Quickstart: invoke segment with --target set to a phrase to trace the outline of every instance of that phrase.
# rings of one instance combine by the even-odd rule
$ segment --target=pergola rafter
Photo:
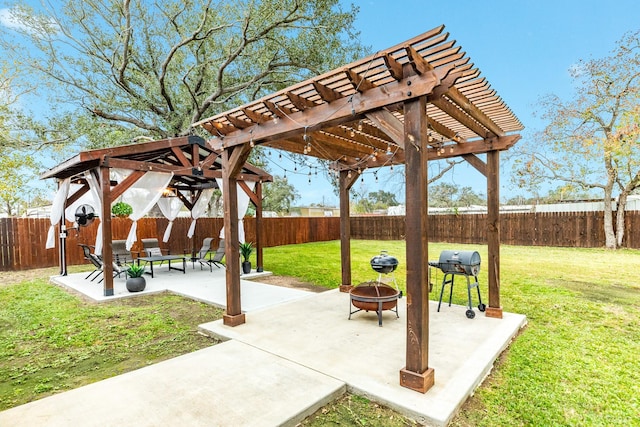
[[[351,290],[349,206],[349,189],[364,169],[404,163],[406,168],[407,292],[407,364],[400,372],[400,384],[423,393],[433,384],[434,374],[428,363],[428,296],[425,291],[427,246],[427,161],[460,156],[487,177],[488,213],[487,229],[488,241],[489,299],[488,316],[501,317],[499,290],[499,152],[510,148],[521,137],[515,133],[524,127],[473,65],[466,55],[440,26],[400,44],[237,108],[195,123],[212,134],[210,144],[223,153],[227,165],[242,146],[246,151],[258,144],[314,157],[332,162],[332,167],[339,172],[341,220],[342,291]],[[239,299],[239,275],[227,270],[227,316],[224,323],[234,326],[244,321]],[[228,252],[234,257],[238,248],[232,246],[236,230],[229,226],[226,239]],[[225,185],[231,185],[237,177],[232,169],[223,169]],[[487,153],[486,163],[477,155]],[[233,218],[234,206],[226,207]],[[235,204],[232,196],[224,203]]]

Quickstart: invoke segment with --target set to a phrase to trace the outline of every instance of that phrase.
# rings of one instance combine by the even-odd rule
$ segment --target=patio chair
[[[93,264],[95,269],[90,274],[85,277],[85,280],[91,278],[91,282],[92,281],[99,277],[102,272],[102,266],[103,264],[101,259],[95,254],[91,252],[91,246],[83,244],[79,244],[83,251],[84,257],[86,259]],[[96,274],[93,278],[94,272]]]
[[[169,251],[165,249],[160,248],[158,238],[142,238],[143,250],[146,256],[156,256],[169,255]]]
[[[210,252],[212,242],[214,238],[204,238],[202,246],[194,258],[194,260],[199,262],[202,270],[203,265],[208,265],[211,272],[213,263]]]
[[[131,254],[126,248],[126,240],[112,240],[112,249],[113,259],[115,263],[119,266],[123,266],[123,264],[132,263],[133,259]]]
[[[79,244],[83,250],[85,258],[89,260],[95,267],[94,271],[89,274],[85,279],[89,279],[91,277],[90,281],[94,281],[97,278],[103,273],[104,263],[101,257],[91,252],[91,247],[87,245],[83,244]],[[126,269],[124,269],[114,261],[112,262],[113,274],[113,278],[118,277],[122,274],[125,274],[125,279],[127,275]],[[105,278],[101,278],[98,283],[101,283]],[[94,277],[94,273],[97,273]]]
[[[225,253],[225,248],[224,239],[220,239],[218,248],[215,253],[213,257],[210,260],[210,264],[216,265],[218,268],[222,267],[226,268],[226,267],[222,262],[223,257],[224,259]]]

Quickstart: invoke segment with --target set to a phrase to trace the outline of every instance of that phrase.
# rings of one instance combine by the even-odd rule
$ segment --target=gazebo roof
[[[319,76],[302,82],[242,106],[195,123],[214,135],[211,144],[221,148],[249,142],[337,162],[337,169],[376,167],[404,162],[404,138],[402,128],[404,122],[403,101],[428,94],[429,160],[485,152],[490,149],[507,149],[517,141],[517,136],[504,138],[507,133],[522,130],[523,126],[470,61],[469,57],[443,31],[443,25],[410,40]],[[413,77],[407,77],[406,65],[411,65]]]
[[[84,151],[41,174],[41,179],[52,178],[64,179],[70,177],[77,177],[81,179],[84,172],[100,166],[112,168],[120,168],[140,171],[173,172],[174,176],[170,186],[176,189],[194,191],[215,186],[214,179],[222,178],[220,152],[215,150],[201,138],[197,136],[186,136],[155,141]],[[271,181],[272,177],[265,171],[252,165],[245,163],[239,179],[246,181]]]

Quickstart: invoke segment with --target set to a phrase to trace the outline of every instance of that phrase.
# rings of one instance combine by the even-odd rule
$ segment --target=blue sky
[[[640,3],[636,0],[611,0],[607,2],[590,0],[515,0],[473,1],[459,0],[454,2],[415,0],[341,0],[344,6],[354,2],[360,9],[355,28],[361,33],[361,41],[375,52],[395,45],[442,24],[467,54],[482,74],[527,128],[522,133],[524,140],[531,139],[533,133],[543,127],[543,123],[534,117],[537,101],[542,95],[554,93],[568,100],[573,94],[568,69],[580,59],[600,58],[608,55],[625,32],[640,29]],[[287,177],[296,187],[301,197],[296,202],[297,206],[320,202],[337,205],[338,201],[329,182],[322,177],[323,173],[308,175],[308,170],[298,174],[293,173],[294,165],[275,156],[270,172],[282,175],[281,165],[288,169]],[[379,190],[389,191],[397,194],[397,200],[403,203],[404,195],[400,177],[389,181],[384,173],[380,172],[377,184],[372,173],[364,174],[364,183],[354,184],[354,190],[363,194]],[[471,167],[463,164],[458,166],[441,181],[472,187],[478,193],[486,194],[486,179]],[[525,193],[512,185],[509,178],[511,167],[504,161],[501,176],[501,195],[503,199]],[[299,173],[304,169],[298,166]]]
[[[375,51],[393,46],[444,23],[451,39],[457,41],[491,85],[524,124],[523,138],[531,138],[531,133],[542,128],[543,123],[534,117],[539,96],[552,93],[569,100],[573,92],[568,70],[581,59],[599,58],[608,55],[625,32],[640,29],[640,2],[633,0],[596,1],[592,0],[531,0],[469,1],[461,0],[453,2],[410,0],[362,0],[342,3],[353,3],[361,8],[356,26],[361,33],[361,40]],[[302,175],[293,181],[302,197],[298,202],[303,205],[323,200],[337,203],[329,184],[314,178],[308,185],[308,177]],[[476,192],[486,194],[486,179],[471,167],[460,165],[444,181],[472,187]],[[397,181],[387,183],[382,177],[376,185],[372,175],[365,175],[365,184],[356,183],[356,190],[368,192],[380,189],[397,193],[399,202],[404,196]],[[509,178],[511,167],[503,162],[501,177],[501,198],[525,194],[511,185]]]

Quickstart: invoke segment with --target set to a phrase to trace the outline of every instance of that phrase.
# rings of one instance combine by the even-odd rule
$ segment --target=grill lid
[[[431,262],[428,264],[439,268],[446,273],[457,273],[475,276],[479,273],[481,261],[480,254],[476,251],[467,251],[445,250],[441,252],[439,260],[437,263]]]
[[[389,273],[395,271],[398,265],[398,260],[394,257],[387,254],[387,251],[381,251],[381,254],[373,257],[370,262],[371,266],[376,272],[381,273]]]

